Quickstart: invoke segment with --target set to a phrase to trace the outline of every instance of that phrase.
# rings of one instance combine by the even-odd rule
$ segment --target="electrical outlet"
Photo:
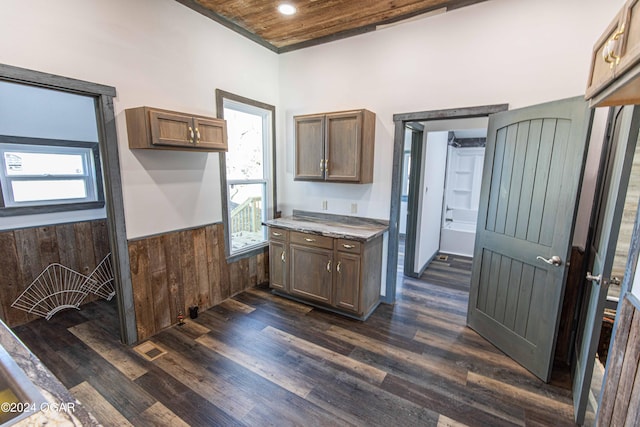
[[[351,206],[351,213],[355,214],[356,212],[357,214],[358,207],[357,203],[352,203]]]
[[[322,210],[327,210],[328,208],[328,202],[327,200],[323,200],[322,203]]]

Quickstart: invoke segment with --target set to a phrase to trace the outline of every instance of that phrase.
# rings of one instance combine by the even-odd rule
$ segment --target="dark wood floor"
[[[48,322],[39,320],[14,329],[17,334],[66,386],[106,425],[162,426],[273,425],[460,426],[552,426],[573,425],[571,395],[563,378],[551,384],[544,384],[465,326],[471,260],[451,256],[448,261],[435,261],[419,280],[405,278],[399,289],[395,306],[383,305],[365,322],[355,321],[280,298],[260,288],[249,290],[203,313],[185,325],[169,328],[149,339],[142,350],[158,357],[150,361],[134,349],[118,344],[115,302],[92,303],[80,310],[61,313]]]

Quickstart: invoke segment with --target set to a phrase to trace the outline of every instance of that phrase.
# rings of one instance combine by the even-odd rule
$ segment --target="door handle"
[[[562,264],[562,260],[559,256],[555,255],[549,259],[545,259],[545,258],[541,256],[537,256],[536,259],[539,260],[543,261],[548,264],[556,266],[561,266]]]
[[[600,284],[602,280],[602,276],[601,274],[596,276],[592,275],[590,272],[587,272],[586,276],[586,280],[594,282],[599,285],[601,285]]]

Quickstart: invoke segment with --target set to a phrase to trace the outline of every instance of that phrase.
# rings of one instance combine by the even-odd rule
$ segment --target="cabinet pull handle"
[[[325,159],[324,162],[324,171],[327,172],[328,172],[328,159]]]
[[[351,249],[355,248],[355,245],[343,244],[343,247],[347,249]]]
[[[625,32],[624,24],[622,24],[619,30],[615,33],[613,35],[605,45],[603,51],[603,59],[606,63],[610,64],[610,68],[612,68],[620,62],[621,57],[615,54],[616,45],[619,39]]]
[[[189,138],[189,142],[192,143],[194,142],[194,131],[192,127],[190,125],[188,128],[190,137]]]
[[[331,265],[332,261],[330,260],[328,260],[326,268],[327,270],[327,272],[331,272],[332,271],[331,269]]]
[[[198,128],[195,128],[196,136],[197,136],[196,143],[197,145],[200,142],[201,136]]]
[[[341,273],[341,261],[339,261],[336,266],[336,269],[338,273]]]
[[[317,239],[308,238],[303,239],[308,242],[315,242],[316,240]]]
[[[281,255],[281,261],[284,263],[286,263],[286,258],[284,250]]]
[[[276,232],[272,232],[272,235],[277,237],[282,236],[282,233]]]
[[[323,168],[324,160],[322,159],[320,159],[320,171],[323,172],[324,172],[324,166]]]

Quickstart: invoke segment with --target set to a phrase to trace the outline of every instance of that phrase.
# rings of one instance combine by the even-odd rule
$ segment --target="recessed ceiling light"
[[[291,15],[295,14],[297,10],[296,9],[293,5],[287,3],[283,3],[278,6],[278,11],[282,14],[287,15]]]

